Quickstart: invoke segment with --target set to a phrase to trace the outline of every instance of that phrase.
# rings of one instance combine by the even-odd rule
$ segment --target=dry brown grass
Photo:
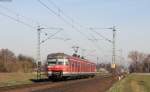
[[[10,86],[24,84],[28,84],[32,83],[31,79],[35,79],[36,77],[37,76],[33,73],[0,73],[0,87],[6,86]]]
[[[146,74],[142,73],[144,74],[131,74],[124,79],[120,81],[119,81],[107,92],[150,92],[150,74]]]

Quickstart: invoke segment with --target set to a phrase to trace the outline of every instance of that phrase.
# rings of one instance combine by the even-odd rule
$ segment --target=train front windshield
[[[58,65],[64,65],[64,60],[62,59],[48,59],[47,62],[49,66]]]

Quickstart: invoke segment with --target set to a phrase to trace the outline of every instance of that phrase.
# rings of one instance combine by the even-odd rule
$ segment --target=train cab
[[[66,72],[68,69],[68,62],[69,64],[68,60],[68,58],[67,60],[64,56],[56,55],[58,56],[53,57],[55,56],[48,56],[47,61],[47,66],[48,74],[49,78],[54,77],[62,77],[63,76],[63,72]]]

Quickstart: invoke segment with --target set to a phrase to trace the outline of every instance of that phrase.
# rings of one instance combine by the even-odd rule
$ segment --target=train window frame
[[[69,61],[65,61],[65,65],[68,66],[70,65]]]
[[[57,65],[64,65],[64,62],[60,61],[57,61]]]
[[[52,66],[57,64],[57,62],[49,62],[48,60],[47,64],[48,66]]]
[[[48,66],[52,66],[57,64],[57,59],[53,58],[48,58],[47,60],[47,64]],[[50,63],[51,63],[51,64],[50,65]]]
[[[57,65],[65,65],[65,60],[63,59],[57,59]]]
[[[69,66],[70,64],[69,60],[68,59],[64,59],[64,65]]]

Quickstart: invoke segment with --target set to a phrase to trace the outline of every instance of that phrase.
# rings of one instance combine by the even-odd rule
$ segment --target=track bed
[[[116,81],[116,79],[112,77],[97,76],[97,77],[85,79],[73,80],[64,81],[56,82],[49,82],[37,83],[30,85],[25,85],[21,87],[12,88],[4,89],[0,89],[0,92],[104,92],[110,88]]]

